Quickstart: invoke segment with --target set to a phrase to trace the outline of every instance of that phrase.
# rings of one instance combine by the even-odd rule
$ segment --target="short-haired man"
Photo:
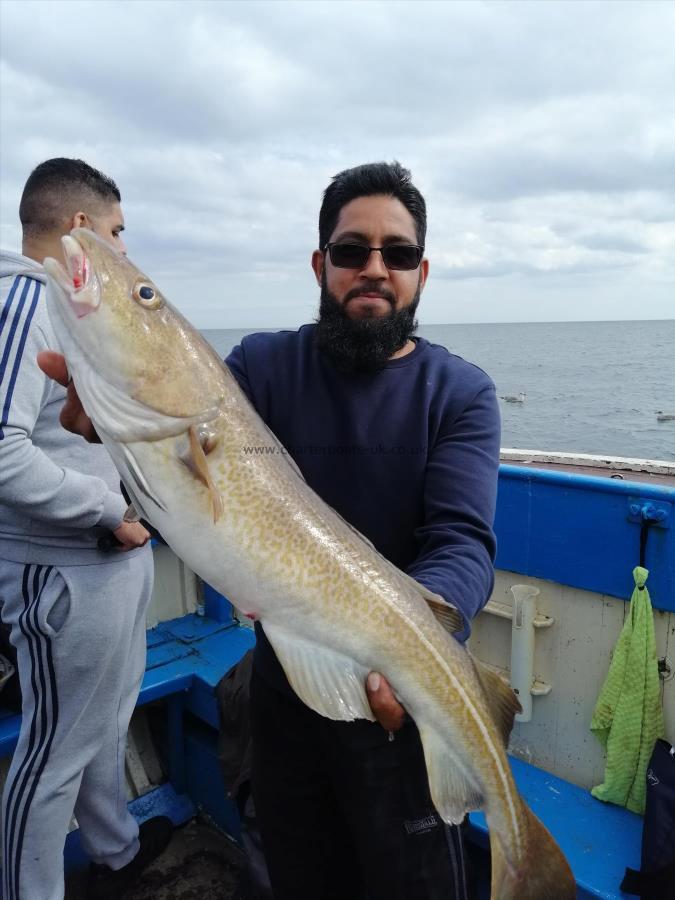
[[[484,606],[492,589],[495,540],[492,529],[498,473],[500,426],[494,385],[483,371],[422,338],[414,338],[416,308],[427,278],[425,202],[403,166],[383,163],[360,166],[337,174],[325,192],[319,218],[319,246],[311,261],[321,292],[319,321],[294,332],[249,335],[228,357],[228,365],[266,423],[294,457],[308,483],[395,564],[459,608],[467,624],[459,639],[468,637],[471,619]],[[378,719],[394,736],[375,722],[330,722],[304,706],[292,690],[259,622],[252,683],[253,792],[275,900],[461,900],[468,897],[460,828],[445,828],[431,802],[419,734],[377,672],[368,676],[368,698]]]
[[[11,641],[16,649],[22,694],[22,725],[2,797],[3,893],[5,900],[58,900],[63,897],[63,846],[73,811],[80,826],[82,843],[94,862],[88,885],[88,898],[116,898],[168,843],[172,823],[158,816],[140,828],[127,810],[124,767],[126,736],[145,666],[145,613],[152,586],[152,558],[144,525],[124,520],[126,504],[119,490],[119,478],[104,449],[62,429],[58,419],[66,391],[43,374],[36,361],[37,352],[58,347],[46,310],[44,257],[63,258],[60,238],[74,227],[89,227],[123,253],[122,233],[124,226],[119,191],[112,180],[80,160],[57,158],[42,163],[30,174],[21,197],[22,255],[3,252],[0,257],[0,605],[3,622],[11,627]],[[107,552],[98,548],[110,543],[113,533],[118,549]]]

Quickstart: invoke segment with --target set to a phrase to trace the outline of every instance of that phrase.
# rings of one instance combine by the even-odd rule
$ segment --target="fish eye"
[[[158,309],[162,304],[161,297],[152,284],[145,281],[138,281],[134,287],[132,294],[134,299],[142,306],[149,309]]]

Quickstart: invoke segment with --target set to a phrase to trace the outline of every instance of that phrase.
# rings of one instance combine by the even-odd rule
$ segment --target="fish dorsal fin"
[[[356,719],[374,719],[365,691],[365,683],[369,670],[349,657],[338,652],[299,637],[294,633],[274,623],[263,621],[263,628],[287,676],[292,688],[305,705],[326,718],[343,721],[352,721]]]
[[[517,696],[511,687],[498,674],[475,658],[471,657],[473,664],[484,694],[486,702],[494,722],[502,737],[505,748],[508,744],[516,713],[522,712],[522,708]]]
[[[421,592],[423,597],[439,623],[451,634],[456,634],[464,629],[464,621],[462,615],[457,608],[454,607],[438,595],[425,588],[415,581],[416,585]]]
[[[425,758],[432,802],[444,821],[451,824],[460,824],[467,813],[482,808],[484,803],[483,797],[477,786],[463,773],[458,760],[449,750],[448,746],[433,729],[421,726],[419,730]]]

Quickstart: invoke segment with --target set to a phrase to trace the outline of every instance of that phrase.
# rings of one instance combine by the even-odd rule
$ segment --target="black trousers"
[[[332,722],[316,714],[295,697],[272,687],[254,670],[251,687],[252,786],[257,816],[272,884],[275,900],[468,900],[461,827],[446,827],[432,805],[419,733],[411,720],[391,740],[380,724],[363,721],[351,723]]]

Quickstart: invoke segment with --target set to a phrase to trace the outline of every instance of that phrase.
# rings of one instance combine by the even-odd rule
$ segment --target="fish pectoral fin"
[[[513,690],[500,676],[474,657],[471,657],[477,675],[484,693],[485,699],[493,719],[503,739],[505,748],[508,744],[516,713],[522,712],[522,707],[517,696]]]
[[[130,447],[123,443],[111,442],[105,439],[103,440],[121,476],[128,494],[131,499],[133,509],[143,518],[153,522],[156,510],[166,511],[166,507],[159,496],[153,491],[146,478]]]
[[[132,502],[127,508],[123,516],[123,521],[126,523],[135,523],[140,521],[141,517]]]
[[[435,807],[444,821],[450,824],[460,824],[467,813],[482,808],[484,802],[482,794],[478,788],[464,773],[458,764],[457,759],[450,754],[447,746],[433,729],[418,725],[426,763],[431,797]]]
[[[209,436],[200,433],[198,426],[193,425],[188,429],[189,441],[189,450],[181,456],[182,460],[199,480],[207,487],[211,500],[214,522],[218,521],[223,512],[223,504],[222,497],[214,483],[209,470],[205,449],[210,449]]]
[[[365,683],[369,670],[346,655],[304,639],[274,623],[263,621],[263,628],[287,676],[292,688],[305,705],[326,718],[341,721],[352,721],[356,719],[375,720],[366,696]]]

